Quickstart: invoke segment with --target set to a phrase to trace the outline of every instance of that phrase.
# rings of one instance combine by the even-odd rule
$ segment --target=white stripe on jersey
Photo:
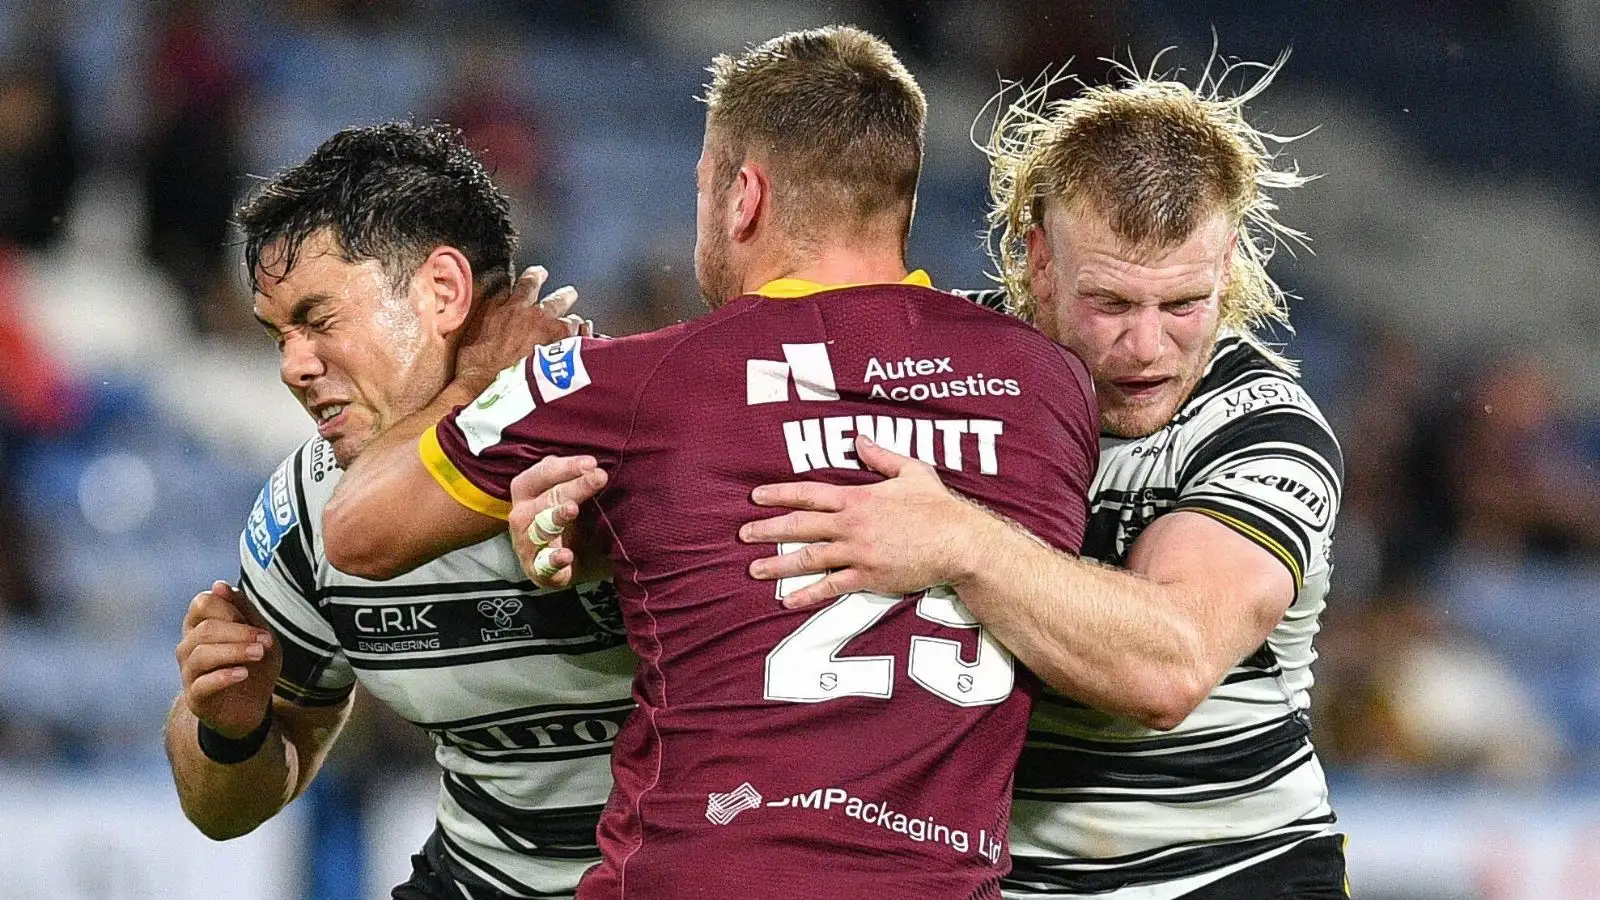
[[[599,859],[593,829],[611,788],[609,757],[613,739],[632,706],[631,681],[635,660],[621,637],[614,595],[598,590],[540,592],[522,574],[507,538],[497,538],[460,550],[388,582],[372,582],[345,575],[328,565],[321,543],[320,515],[340,476],[327,443],[317,438],[300,449],[269,479],[241,539],[242,584],[282,640],[286,659],[278,693],[297,703],[337,702],[358,680],[373,696],[433,735],[442,776],[438,812],[440,834],[454,875],[464,889],[489,887],[515,897],[570,896],[583,871]]]
[[[1211,515],[1270,550],[1295,575],[1298,592],[1287,613],[1260,650],[1233,668],[1206,700],[1176,729],[1162,733],[1101,713],[1049,692],[1038,702],[1019,769],[1010,836],[1015,869],[1006,882],[1007,898],[1091,896],[1119,900],[1165,900],[1285,851],[1300,841],[1329,831],[1333,821],[1325,778],[1311,746],[1307,721],[1314,636],[1329,582],[1329,548],[1343,470],[1337,444],[1316,406],[1294,380],[1238,335],[1224,335],[1198,388],[1165,429],[1137,440],[1102,439],[1102,462],[1092,489],[1090,522],[1083,555],[1121,565],[1136,537],[1155,517],[1180,508]]]

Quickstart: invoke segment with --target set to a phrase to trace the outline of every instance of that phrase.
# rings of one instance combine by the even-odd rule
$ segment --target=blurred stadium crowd
[[[1145,66],[1163,46],[1162,68],[1203,66],[1214,28],[1224,53],[1268,61],[1291,44],[1294,56],[1254,118],[1282,135],[1316,130],[1289,149],[1305,171],[1326,174],[1285,204],[1282,220],[1311,234],[1311,250],[1279,255],[1274,274],[1296,294],[1289,348],[1343,440],[1348,472],[1313,706],[1317,746],[1335,776],[1600,785],[1600,304],[1600,154],[1600,10],[1561,0],[1394,0],[1348,14],[1345,4],[1051,0],[768,2],[529,3],[496,0],[0,0],[0,771],[161,765],[159,726],[178,684],[171,653],[183,609],[194,592],[237,571],[237,533],[263,477],[312,427],[278,384],[272,345],[257,332],[227,218],[255,175],[295,162],[342,125],[396,118],[440,119],[461,126],[514,200],[524,264],[538,261],[581,290],[584,312],[613,334],[633,333],[698,313],[691,262],[694,158],[699,154],[701,68],[711,54],[800,25],[846,20],[883,34],[901,50],[929,93],[932,130],[911,258],[946,286],[983,286],[984,161],[968,137],[1000,78],[1028,78],[1066,59],[1087,80],[1103,76],[1109,55]],[[420,736],[367,710],[336,750],[333,808],[354,804],[401,766],[426,767],[430,752]]]

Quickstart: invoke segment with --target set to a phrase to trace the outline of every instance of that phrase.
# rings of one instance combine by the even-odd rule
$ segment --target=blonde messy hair
[[[1297,187],[1312,179],[1294,167],[1274,169],[1275,150],[1303,135],[1281,137],[1257,131],[1243,117],[1243,107],[1263,92],[1286,62],[1286,53],[1270,65],[1235,61],[1217,65],[1216,50],[1193,87],[1155,74],[1159,54],[1147,73],[1117,63],[1115,84],[1085,87],[1070,99],[1050,102],[1046,96],[1064,77],[1047,75],[1031,86],[1010,85],[990,102],[1000,105],[1011,91],[1020,89],[1020,97],[999,113],[984,151],[992,161],[990,182],[989,251],[1018,316],[1032,322],[1037,307],[1027,259],[1027,237],[1032,227],[1043,224],[1047,203],[1087,203],[1106,217],[1111,231],[1133,248],[1164,249],[1183,243],[1213,212],[1222,211],[1238,232],[1229,288],[1221,299],[1221,324],[1249,335],[1253,329],[1275,323],[1288,327],[1287,297],[1265,269],[1280,244],[1305,246],[1306,236],[1275,221],[1276,204],[1268,190]],[[1262,71],[1254,83],[1229,97],[1222,88],[1227,78],[1246,68]]]
[[[846,25],[785,33],[734,56],[720,54],[712,61],[703,99],[707,106],[707,130],[718,190],[730,184],[748,153],[762,154],[772,169],[777,214],[788,232],[801,238],[813,230],[830,230],[839,223],[862,224],[890,212],[903,217],[903,229],[908,228],[922,161],[926,103],[922,90],[888,44],[868,32]]]

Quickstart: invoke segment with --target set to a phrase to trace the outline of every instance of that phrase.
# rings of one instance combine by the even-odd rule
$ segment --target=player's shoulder
[[[1253,341],[1236,334],[1225,334],[1218,342],[1213,358],[1190,400],[1179,411],[1172,426],[1181,432],[1178,443],[1186,476],[1193,476],[1219,460],[1288,454],[1316,459],[1335,481],[1343,477],[1342,452],[1331,427],[1319,407],[1293,372]]]
[[[1265,352],[1259,344],[1240,335],[1226,333],[1218,340],[1212,359],[1190,398],[1179,411],[1176,421],[1191,420],[1216,426],[1247,416],[1273,412],[1297,412],[1325,423],[1319,406],[1300,383],[1298,377],[1279,360]]]
[[[335,458],[331,444],[317,436],[309,440],[287,456],[267,478],[250,511],[242,537],[243,548],[262,568],[266,568],[285,540],[292,540],[306,548],[313,546],[311,535],[342,474]]]
[[[956,289],[949,292],[953,295],[987,309],[1002,313],[1009,314],[1011,310],[1009,294],[1004,288],[990,288],[986,289]]]

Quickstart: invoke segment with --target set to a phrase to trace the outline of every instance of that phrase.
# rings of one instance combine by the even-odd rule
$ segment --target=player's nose
[[[1124,342],[1131,359],[1142,365],[1152,364],[1160,358],[1166,338],[1165,332],[1159,309],[1155,307],[1140,307],[1130,314],[1127,328],[1124,334]]]
[[[291,388],[306,388],[316,378],[325,373],[325,365],[316,352],[312,342],[291,334],[285,341],[280,354],[280,378],[285,385]]]

